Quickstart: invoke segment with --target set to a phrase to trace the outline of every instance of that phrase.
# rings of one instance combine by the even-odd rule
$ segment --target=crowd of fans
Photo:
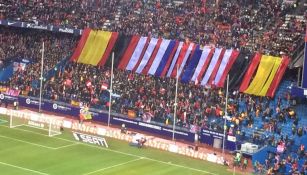
[[[305,27],[305,22],[291,18],[284,29],[279,28],[285,23],[285,15],[290,11],[295,10],[293,5],[287,5],[278,0],[235,0],[219,1],[219,5],[212,0],[186,0],[179,4],[169,0],[98,0],[94,1],[84,0],[63,1],[59,0],[48,1],[40,0],[31,1],[26,0],[8,1],[0,3],[0,19],[5,19],[31,22],[39,24],[50,24],[76,28],[101,28],[107,20],[111,20],[108,30],[140,35],[185,40],[186,38],[203,45],[221,46],[242,49],[249,49],[280,56],[281,52],[289,54],[294,51]],[[127,114],[129,110],[135,111],[135,117],[147,122],[156,122],[170,126],[175,121],[177,126],[196,132],[201,128],[223,131],[223,117],[226,109],[231,119],[227,124],[227,133],[258,144],[265,144],[284,148],[283,153],[271,153],[265,165],[255,164],[255,171],[269,170],[273,173],[282,171],[283,165],[291,164],[291,171],[303,171],[296,166],[298,160],[306,158],[305,149],[299,148],[299,159],[289,158],[287,147],[293,144],[293,138],[306,135],[307,129],[298,124],[299,118],[291,104],[291,98],[289,94],[278,97],[278,103],[274,105],[271,99],[264,97],[255,97],[240,93],[235,90],[230,91],[229,102],[225,107],[225,93],[223,89],[208,89],[191,83],[187,84],[178,83],[178,107],[176,112],[177,120],[173,121],[176,79],[143,75],[132,72],[114,69],[112,110],[118,113]],[[52,33],[46,31],[0,27],[0,64],[1,69],[13,60],[26,59],[30,62],[25,69],[18,69],[10,80],[0,84],[9,88],[21,90],[25,95],[38,96],[39,88],[41,49],[43,40],[45,44],[44,74],[48,72],[62,60],[69,57],[73,51],[79,38],[70,34]],[[51,77],[44,80],[43,94],[44,98],[70,103],[74,102],[102,110],[109,108],[109,89],[111,75],[110,68],[104,67],[98,67],[71,62],[64,65]],[[258,118],[264,123],[261,129],[274,134],[268,136],[263,135],[246,138],[244,128],[252,128]],[[282,132],[283,123],[292,123],[292,135],[287,135]],[[303,167],[306,172],[306,161]]]
[[[1,26],[0,29],[0,55],[1,69],[8,65],[13,61],[19,62],[23,59],[28,61],[29,63],[26,69],[18,68],[9,82],[1,82],[12,88],[17,89],[24,91],[29,91],[38,94],[35,90],[38,86],[38,82],[40,75],[41,66],[42,48],[42,44],[44,41],[44,73],[48,72],[51,69],[61,60],[71,55],[78,39],[68,34],[54,34],[46,31],[42,31],[13,28],[9,28]]]
[[[289,54],[294,50],[300,39],[300,34],[304,32],[305,23],[294,20],[287,24],[288,31],[280,29],[285,21],[285,15],[295,10],[296,4],[277,0],[264,0],[260,1],[248,0],[224,0],[220,1],[210,0],[185,0],[181,1],[161,0],[99,0],[91,1],[87,0],[79,1],[78,0],[68,1],[55,0],[51,1],[38,0],[34,1],[20,0],[16,1],[6,1],[2,4],[0,12],[0,19],[18,20],[42,24],[51,24],[82,29],[86,27],[97,28],[114,31],[124,32],[123,33],[183,40],[188,39],[202,45],[207,45],[228,47],[244,49],[248,49],[274,55]]]
[[[265,173],[269,175],[280,174],[292,174],[303,175],[307,173],[307,168],[306,151],[304,147],[304,145],[300,145],[298,149],[297,150],[297,154],[293,154],[293,152],[287,150],[282,152],[268,152],[266,159],[264,164],[262,164],[257,161],[256,160],[253,166],[255,174],[263,174]],[[288,140],[279,140],[282,142],[288,142]],[[291,148],[290,146],[287,147]]]
[[[28,0],[8,0],[1,2],[0,19],[5,19],[28,22],[35,23],[41,25],[45,25],[52,24],[58,26],[63,26],[65,27],[82,29],[86,27],[97,28],[102,27],[106,19],[114,18],[115,12],[118,6],[120,6],[119,0],[99,0],[95,1],[85,0],[73,0],[69,1],[61,0],[52,0],[48,1],[42,0],[36,0],[32,1]]]

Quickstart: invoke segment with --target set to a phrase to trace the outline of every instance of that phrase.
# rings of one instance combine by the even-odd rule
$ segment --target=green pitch
[[[8,118],[0,115],[0,174],[3,175],[195,175],[216,174],[223,175],[232,174],[232,172],[227,171],[226,167],[200,160],[194,159],[155,149],[147,148],[140,149],[129,146],[127,142],[106,138],[109,148],[104,148],[92,145],[81,143],[74,140],[71,132],[67,130],[61,135],[54,137],[48,137],[46,131],[27,127],[8,128]]]

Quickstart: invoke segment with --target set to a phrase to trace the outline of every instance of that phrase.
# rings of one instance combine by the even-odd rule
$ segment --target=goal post
[[[15,113],[14,110],[11,110],[10,113],[9,127],[12,128],[20,127],[22,126],[35,128],[44,131],[43,133],[51,137],[62,134],[61,133],[61,126],[57,121],[57,120],[52,117],[43,116],[45,115],[43,114],[37,114],[33,113],[29,115],[24,115],[19,113]]]
[[[51,137],[58,135],[59,135],[63,132],[61,132],[61,127],[55,124],[50,119],[49,121],[49,125],[48,136]]]
[[[20,127],[18,126],[23,126],[25,123],[23,118],[21,117],[14,117],[12,110],[10,113],[9,122],[9,127],[11,128]]]

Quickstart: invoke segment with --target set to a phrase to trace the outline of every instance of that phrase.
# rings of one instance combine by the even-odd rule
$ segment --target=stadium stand
[[[119,32],[121,36],[133,36],[137,35],[154,38],[176,39],[187,43],[194,42],[202,46],[208,46],[217,48],[236,49],[245,56],[250,63],[255,52],[277,56],[288,55],[293,61],[297,48],[304,44],[302,37],[306,27],[306,14],[296,14],[300,9],[296,7],[297,3],[287,3],[283,1],[271,0],[254,1],[250,0],[235,0],[221,1],[217,4],[213,0],[175,1],[166,0],[152,1],[109,0],[99,1],[45,1],[19,0],[17,1],[6,1],[1,4],[0,20],[7,20],[28,22],[40,25],[48,25],[61,26],[82,29],[88,28]],[[0,82],[2,87],[19,90],[22,95],[39,97],[39,84],[41,48],[41,42],[45,41],[45,53],[43,98],[74,104],[81,104],[101,110],[107,110],[109,105],[110,68],[110,58],[104,66],[96,66],[69,60],[77,47],[80,36],[32,29],[24,29],[0,26]],[[231,87],[227,112],[231,120],[227,122],[226,134],[234,136],[242,143],[253,143],[266,150],[259,153],[262,159],[253,160],[254,167],[256,174],[261,172],[288,174],[296,172],[306,173],[307,169],[306,152],[307,123],[306,100],[300,100],[291,96],[289,87],[294,84],[292,73],[288,70],[273,98],[250,95],[238,91],[238,86]],[[115,69],[113,91],[116,95],[112,102],[112,108],[113,112],[127,115],[130,110],[134,110],[136,118],[143,121],[160,123],[164,125],[171,125],[173,121],[176,79],[169,77],[159,77],[135,72],[135,70]],[[176,126],[191,131],[198,132],[203,128],[223,132],[223,119],[225,104],[225,88],[204,87],[194,82],[179,82],[178,93],[178,105]],[[27,59],[27,66],[15,68],[14,72],[9,79],[1,79],[1,72],[13,66],[13,62],[19,62]]]

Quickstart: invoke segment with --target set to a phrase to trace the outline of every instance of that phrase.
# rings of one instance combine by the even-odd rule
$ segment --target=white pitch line
[[[180,167],[182,168],[191,170],[201,172],[206,174],[217,175],[219,175],[218,174],[210,172],[203,170],[198,169],[189,167],[183,165],[173,164],[175,163],[170,163],[163,161],[158,160],[146,157],[144,157],[136,155],[123,152],[115,150],[105,148],[96,146],[97,145],[90,145],[85,143],[73,141],[67,139],[55,137],[52,137],[52,138],[60,140],[62,140],[74,143],[80,143],[80,145],[84,145],[95,148],[100,149],[106,150],[107,151],[116,153],[130,156],[140,158],[147,158],[145,159],[149,160],[165,164],[173,166]],[[23,131],[28,132],[34,133],[40,135],[46,136],[46,135],[23,129],[17,128],[12,128],[14,129]],[[0,126],[8,127],[9,126],[1,125]]]
[[[27,132],[43,136],[50,138],[55,138],[53,139],[61,140],[72,143],[77,143],[77,142],[61,138],[55,137],[51,137],[45,134],[37,133],[37,132],[24,129],[18,128],[11,128],[9,129],[13,129]],[[4,125],[0,125],[0,126],[9,128],[9,126]]]
[[[78,143],[73,143],[71,144],[66,145],[62,146],[61,146],[54,148],[55,150],[64,148],[76,145],[80,144]]]
[[[120,166],[121,166],[134,162],[142,159],[143,158],[140,158],[132,160],[126,162],[114,165],[100,169],[93,171],[82,175],[88,175],[98,172],[113,168]]]
[[[55,150],[60,149],[67,147],[74,146],[74,145],[78,145],[80,143],[69,141],[72,142],[72,144],[64,145],[65,146],[54,147],[50,147],[38,144],[32,143],[33,142],[28,142],[26,141],[13,138],[4,136],[2,135],[0,135],[0,137],[6,138],[8,139],[15,140],[21,142],[28,143],[26,144],[31,144],[33,145],[42,147]],[[49,136],[34,132],[27,130],[17,128],[13,128],[18,130],[27,131],[33,133],[34,133],[48,137],[49,137]],[[61,140],[63,139],[57,138],[55,139],[59,139]],[[68,140],[63,140],[66,141]],[[53,138],[55,138],[54,136]]]
[[[160,163],[174,166],[182,168],[191,170],[201,172],[206,174],[217,175],[219,174],[217,174],[206,171],[194,168],[188,167],[181,165],[175,164],[168,162],[166,162],[158,160],[145,157],[144,159],[150,160],[153,161]]]
[[[10,164],[2,162],[0,162],[0,164],[12,167],[23,170],[31,172],[38,174],[45,175],[49,175],[49,174],[37,171],[22,167],[15,165]]]
[[[46,145],[42,145],[30,142],[18,139],[5,136],[1,135],[0,136],[0,137],[12,140],[25,143],[36,146],[49,149],[54,149],[56,148],[45,146]]]

